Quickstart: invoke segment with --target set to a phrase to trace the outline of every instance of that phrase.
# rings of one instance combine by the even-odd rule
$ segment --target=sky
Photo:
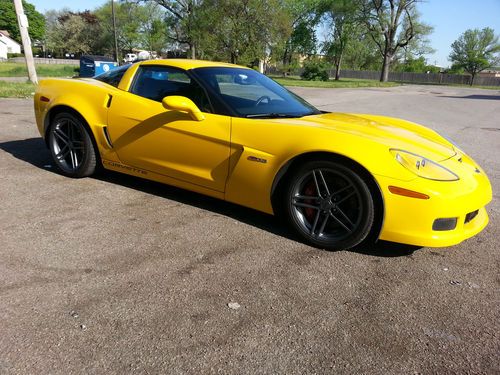
[[[500,34],[500,0],[425,0],[418,6],[422,16],[422,20],[434,27],[434,32],[430,36],[431,45],[436,51],[434,54],[426,56],[429,64],[436,64],[445,68],[450,65],[448,59],[451,49],[451,45],[466,29],[490,27],[494,29],[497,35]],[[76,11],[77,10],[93,9],[103,4],[105,0],[27,0],[31,3],[35,5],[36,9],[43,12],[50,9],[59,9],[66,7]]]

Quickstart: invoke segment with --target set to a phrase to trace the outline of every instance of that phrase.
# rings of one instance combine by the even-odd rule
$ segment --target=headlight
[[[435,162],[423,157],[410,152],[397,149],[390,149],[390,151],[399,163],[413,173],[420,177],[432,180],[443,181],[455,181],[460,179],[456,174]]]

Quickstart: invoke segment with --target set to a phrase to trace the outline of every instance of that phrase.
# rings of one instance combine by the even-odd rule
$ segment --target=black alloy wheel
[[[50,125],[48,133],[48,140],[49,148],[55,163],[64,175],[76,178],[90,176],[95,172],[98,158],[95,148],[90,135],[80,118],[70,113],[60,113],[55,116]]]
[[[362,177],[349,167],[339,162],[327,161],[315,161],[305,163],[294,172],[288,182],[284,198],[284,207],[287,220],[295,232],[308,243],[318,247],[333,250],[339,250],[351,248],[357,245],[365,239],[369,233],[374,221],[374,205],[370,190]]]

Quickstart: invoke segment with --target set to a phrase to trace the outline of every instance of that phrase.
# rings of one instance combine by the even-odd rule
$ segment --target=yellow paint
[[[191,99],[181,96],[168,96],[163,99],[162,103],[165,109],[173,111],[178,111],[183,112],[189,114],[192,119],[196,121],[202,121],[206,118],[200,110]]]
[[[91,79],[51,79],[42,81],[35,95],[35,114],[40,135],[44,136],[48,111],[59,105],[71,107],[83,116],[93,133],[105,168],[114,170],[176,186],[226,200],[272,214],[271,193],[278,172],[299,155],[315,152],[332,153],[344,156],[359,164],[369,172],[380,188],[384,203],[384,221],[380,239],[424,246],[447,246],[456,244],[480,232],[489,223],[485,208],[492,198],[491,186],[486,175],[473,160],[431,129],[403,120],[381,116],[332,113],[293,119],[258,119],[236,118],[200,112],[189,99],[180,97],[166,99],[163,104],[128,93],[131,83],[139,65],[161,64],[187,70],[207,66],[231,66],[235,65],[193,60],[175,60],[153,60],[134,65],[128,70],[117,88]],[[438,163],[459,176],[459,181],[433,181],[419,177],[396,161],[390,149],[405,150]],[[434,219],[458,217],[458,224],[455,230],[439,232],[431,230]],[[394,186],[427,195],[429,199],[417,199],[391,193],[388,186]],[[479,209],[478,217],[464,225],[465,214]],[[107,143],[102,127],[107,127],[112,146]],[[112,106],[107,109],[108,95],[112,95]],[[51,100],[47,103],[39,100],[42,94]],[[267,162],[255,162],[260,159]]]

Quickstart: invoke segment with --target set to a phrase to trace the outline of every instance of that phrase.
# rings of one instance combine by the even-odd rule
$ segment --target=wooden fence
[[[402,72],[389,72],[389,81],[398,82],[418,84],[457,84],[470,85],[471,75],[466,75],[439,73],[424,73]],[[367,71],[341,70],[340,76],[343,78],[380,80],[380,72],[376,71]],[[487,86],[500,86],[500,77],[489,77],[475,76],[474,85]],[[266,70],[266,74],[272,74],[281,75],[282,71],[272,67],[270,67]],[[302,68],[291,72],[292,75],[299,75],[303,72]],[[329,75],[333,78],[335,73],[334,70],[330,70]]]

